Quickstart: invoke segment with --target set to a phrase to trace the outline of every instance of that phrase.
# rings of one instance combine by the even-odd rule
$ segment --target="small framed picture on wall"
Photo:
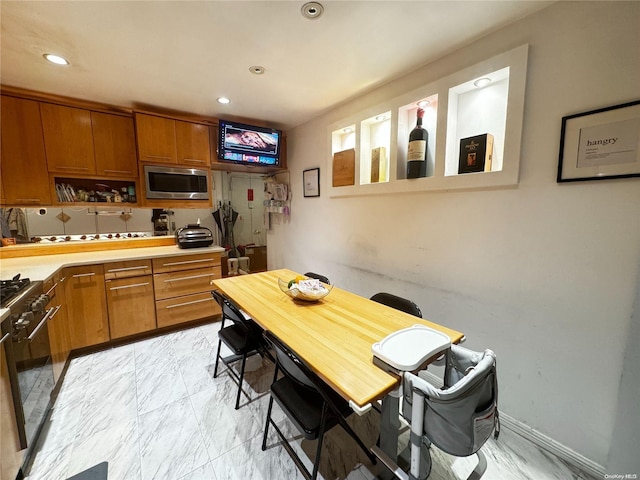
[[[320,169],[318,168],[314,168],[312,169],[308,169],[303,171],[303,187],[304,197],[320,197],[320,185],[319,181]]]
[[[617,105],[563,117],[557,178],[557,182],[568,182],[636,177],[640,176],[640,101],[634,101],[625,104]]]

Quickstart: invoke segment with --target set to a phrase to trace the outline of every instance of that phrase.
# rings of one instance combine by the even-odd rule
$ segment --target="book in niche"
[[[492,134],[488,134],[479,135],[462,139],[460,141],[459,167],[458,172],[459,174],[491,171],[493,151],[493,144],[494,140]]]

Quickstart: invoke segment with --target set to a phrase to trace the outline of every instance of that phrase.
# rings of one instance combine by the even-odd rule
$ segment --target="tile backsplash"
[[[91,209],[79,207],[45,207],[41,208],[25,208],[29,237],[42,237],[75,235],[143,233],[149,236],[153,236],[152,209],[138,208],[123,208],[109,207],[110,215],[89,213]],[[175,209],[170,217],[170,235],[174,234],[175,230],[189,224],[196,224],[199,219],[201,225],[210,229],[214,236],[214,244],[220,244],[220,233],[212,215],[214,208],[208,209]],[[265,244],[266,240],[260,235],[251,235],[253,212],[240,212],[234,231],[237,245],[250,243]],[[63,222],[65,215],[69,220]],[[256,220],[261,221],[261,215]]]

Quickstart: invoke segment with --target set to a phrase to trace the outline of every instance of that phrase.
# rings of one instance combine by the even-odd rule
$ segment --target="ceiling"
[[[2,1],[0,5],[1,29],[0,80],[2,84],[127,107],[153,106],[216,117],[234,116],[264,120],[280,128],[288,129],[303,123],[340,103],[410,71],[484,35],[550,4],[542,1],[323,1],[324,15],[311,21],[300,14],[303,1]],[[43,53],[55,53],[68,58],[70,66],[57,66],[44,60]],[[248,69],[256,64],[265,68],[264,75],[253,75]],[[221,105],[215,100],[221,96],[230,97],[231,104]]]

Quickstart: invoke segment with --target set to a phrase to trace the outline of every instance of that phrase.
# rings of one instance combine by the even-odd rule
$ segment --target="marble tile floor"
[[[176,332],[72,359],[56,403],[44,428],[26,478],[30,480],[63,480],[104,461],[108,462],[109,480],[303,480],[302,476],[271,428],[266,451],[260,450],[274,366],[256,356],[248,362],[245,387],[239,411],[233,408],[237,385],[223,367],[217,379],[212,377],[219,322]],[[491,440],[484,446],[488,467],[483,480],[562,480],[591,478],[504,428],[498,441]],[[373,480],[385,470],[382,465],[372,465],[349,436],[338,426],[325,436],[320,472],[323,479]],[[451,480],[466,478],[475,465],[475,456],[462,459],[446,455],[434,447],[431,451],[433,467],[430,480]],[[316,443],[302,439],[275,403],[273,416],[307,466],[311,468]],[[361,417],[352,414],[348,420],[367,445],[373,445],[377,437],[378,412],[372,411]]]

